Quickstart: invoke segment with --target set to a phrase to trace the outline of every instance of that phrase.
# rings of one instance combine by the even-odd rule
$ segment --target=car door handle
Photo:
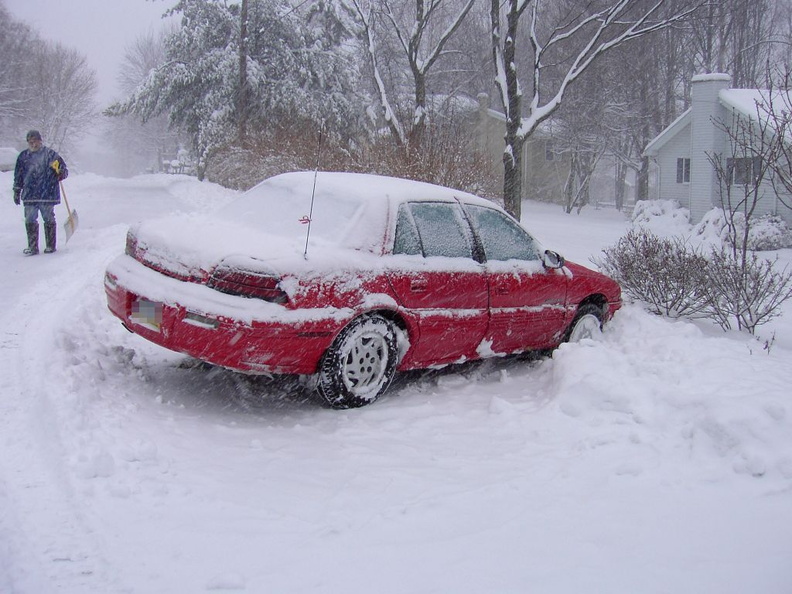
[[[415,293],[419,293],[426,292],[428,288],[428,282],[424,280],[413,280],[410,286],[410,290]]]
[[[505,295],[510,293],[511,292],[508,286],[504,285],[500,285],[502,286],[496,286],[495,289],[495,293],[498,295]]]

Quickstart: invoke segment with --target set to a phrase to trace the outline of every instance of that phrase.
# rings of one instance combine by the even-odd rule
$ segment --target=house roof
[[[667,127],[657,136],[649,142],[643,152],[644,156],[656,156],[662,146],[675,136],[690,123],[691,113],[691,108],[683,113]]]
[[[792,93],[785,91],[774,91],[755,89],[723,89],[718,93],[718,98],[721,105],[730,110],[736,110],[739,114],[754,120],[765,119],[770,115],[769,105],[773,106],[777,112],[792,110]],[[692,111],[688,109],[657,136],[649,142],[643,152],[644,156],[656,156],[662,147],[670,140],[683,130],[690,121]]]
[[[722,105],[728,108],[732,108],[749,118],[756,120],[768,118],[771,111],[776,113],[789,112],[792,107],[792,95],[787,91],[778,90],[774,91],[753,89],[724,89],[719,92],[719,99]]]

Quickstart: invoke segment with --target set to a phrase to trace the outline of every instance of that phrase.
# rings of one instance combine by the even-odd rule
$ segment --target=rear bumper
[[[127,329],[160,346],[219,366],[250,373],[311,374],[316,372],[320,359],[336,335],[352,316],[350,312],[336,309],[290,310],[280,305],[247,298],[221,294],[205,286],[166,277],[123,255],[109,265],[106,273],[105,288],[109,309]]]

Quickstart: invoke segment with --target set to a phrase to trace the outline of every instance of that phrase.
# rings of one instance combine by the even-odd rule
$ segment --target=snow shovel
[[[78,227],[79,223],[78,213],[70,209],[69,205],[63,184],[61,180],[60,185],[61,192],[63,196],[67,210],[68,216],[66,221],[64,224],[65,238],[65,242],[68,242],[70,238],[74,233]]]

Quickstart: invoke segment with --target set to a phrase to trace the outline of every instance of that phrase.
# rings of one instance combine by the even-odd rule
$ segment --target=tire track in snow
[[[56,335],[65,318],[72,314],[86,288],[95,286],[94,274],[101,274],[105,264],[117,251],[118,242],[100,239],[80,245],[79,268],[70,268],[78,262],[65,251],[46,258],[48,278],[19,293],[21,297],[3,317],[0,347],[4,353],[0,385],[5,395],[0,404],[3,429],[2,477],[7,477],[0,484],[0,501],[3,511],[0,533],[11,551],[6,572],[9,584],[0,583],[4,590],[21,594],[47,592],[114,592],[120,590],[102,554],[102,549],[83,507],[69,471],[69,459],[77,434],[69,434],[79,422],[79,411],[70,411],[75,399],[59,381],[63,377],[58,367],[52,365],[58,350]],[[118,228],[110,228],[99,235],[122,235]],[[32,477],[38,480],[16,482],[15,477]],[[111,250],[94,249],[96,245],[112,245]]]

